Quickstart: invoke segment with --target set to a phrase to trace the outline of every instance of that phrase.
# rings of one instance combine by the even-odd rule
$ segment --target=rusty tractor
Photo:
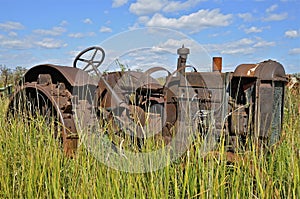
[[[120,137],[124,136],[124,131],[130,131],[133,142],[137,141],[137,148],[141,147],[148,137],[160,137],[167,145],[174,135],[188,129],[203,137],[209,136],[214,143],[209,150],[213,150],[215,145],[223,140],[227,151],[234,152],[247,149],[250,143],[255,143],[260,147],[269,147],[280,141],[283,113],[284,93],[286,78],[284,67],[278,62],[269,60],[254,64],[242,64],[236,67],[235,72],[222,72],[222,57],[213,57],[212,72],[197,72],[196,68],[187,64],[189,49],[184,47],[177,49],[178,57],[176,70],[171,72],[162,67],[154,67],[146,71],[124,71],[105,72],[97,70],[104,60],[105,52],[101,47],[91,47],[78,54],[71,67],[47,64],[35,66],[29,69],[11,97],[9,105],[9,115],[32,118],[41,115],[55,123],[56,136],[60,138],[65,154],[73,154],[76,150],[80,136],[79,132],[84,130],[103,131]],[[163,82],[152,76],[156,72],[167,72]],[[89,59],[83,57],[87,53],[93,53]],[[78,63],[83,63],[84,67],[80,69],[77,67]],[[96,60],[96,54],[100,54],[101,58]],[[103,128],[107,124],[112,124],[107,128]],[[99,129],[94,128],[96,122]]]

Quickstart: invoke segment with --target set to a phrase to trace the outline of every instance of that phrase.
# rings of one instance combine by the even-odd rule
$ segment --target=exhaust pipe
[[[222,57],[213,57],[212,70],[214,72],[221,72],[222,70]]]

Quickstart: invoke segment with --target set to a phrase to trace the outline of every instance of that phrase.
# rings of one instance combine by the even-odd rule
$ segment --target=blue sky
[[[285,66],[287,73],[300,72],[300,0],[294,0],[150,0],[43,0],[0,0],[0,65],[5,65],[10,68],[21,66],[29,68],[37,64],[48,63],[72,66],[72,61],[78,52],[90,46],[100,45],[105,47],[106,55],[117,56],[115,49],[124,49],[123,54],[130,49],[132,44],[140,43],[132,48],[142,48],[146,40],[150,40],[148,47],[155,46],[159,43],[161,48],[165,47],[168,51],[173,50],[175,55],[177,50],[186,38],[194,41],[206,51],[209,56],[223,56],[224,71],[232,71],[238,65],[244,63],[256,63],[268,59],[277,60]],[[134,31],[144,28],[152,27],[159,27],[174,30],[171,34],[166,35],[158,41],[153,37],[145,36],[145,32],[141,31],[135,35]],[[201,57],[191,45],[191,54]],[[208,63],[201,63],[195,58],[192,64],[199,65]],[[159,64],[156,57],[151,57],[154,64]],[[188,40],[185,45],[190,48]],[[183,33],[185,37],[181,37],[179,33]],[[122,34],[122,37],[114,36]]]

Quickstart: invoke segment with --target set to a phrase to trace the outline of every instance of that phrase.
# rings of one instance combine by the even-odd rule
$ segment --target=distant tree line
[[[0,63],[0,87],[7,87],[9,85],[13,85],[17,84],[22,77],[26,71],[27,69],[21,66],[18,66],[14,69],[9,68],[5,65],[1,65]]]

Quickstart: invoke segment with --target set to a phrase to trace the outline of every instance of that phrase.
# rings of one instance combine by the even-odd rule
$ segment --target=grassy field
[[[225,153],[220,149],[219,155],[209,154],[204,158],[199,151],[199,142],[189,149],[185,155],[169,166],[157,171],[141,174],[132,174],[111,169],[98,161],[81,146],[75,159],[66,158],[60,149],[59,144],[53,137],[53,128],[45,123],[42,118],[25,124],[17,120],[5,120],[5,108],[8,100],[1,99],[0,105],[0,198],[300,198],[300,124],[298,108],[300,101],[300,96],[293,96],[287,91],[285,107],[282,142],[266,154],[259,154],[254,150],[241,155],[239,159],[233,163],[227,163]]]

